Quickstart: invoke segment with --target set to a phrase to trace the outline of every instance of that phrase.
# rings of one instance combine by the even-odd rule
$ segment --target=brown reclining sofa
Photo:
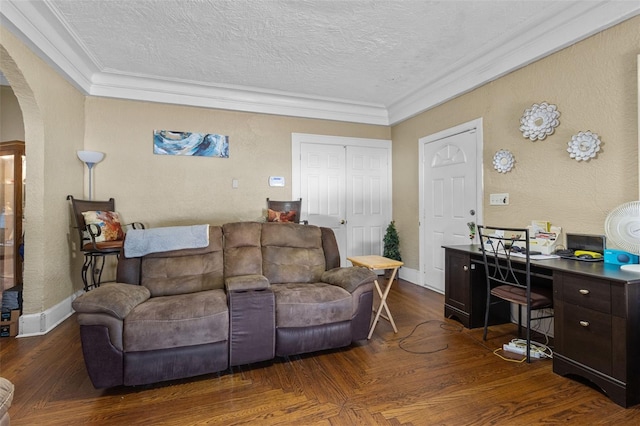
[[[374,273],[362,267],[341,267],[337,244],[332,229],[307,225],[280,223],[240,222],[209,227],[208,246],[152,253],[139,257],[126,257],[126,245],[118,263],[117,282],[105,284],[76,298],[73,303],[80,327],[84,359],[91,381],[96,388],[147,384],[222,371],[230,367],[315,351],[344,347],[367,337],[372,311]]]

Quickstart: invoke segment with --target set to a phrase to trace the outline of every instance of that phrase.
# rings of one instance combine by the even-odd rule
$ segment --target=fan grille
[[[617,246],[621,249],[636,254],[640,254],[640,201],[635,201],[620,205],[611,212],[610,212],[605,221],[605,231],[608,238]]]

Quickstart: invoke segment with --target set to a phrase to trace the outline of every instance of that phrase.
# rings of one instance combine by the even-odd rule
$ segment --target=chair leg
[[[527,363],[531,362],[530,356],[531,342],[531,312],[530,305],[527,305],[527,316],[526,343],[526,359]]]
[[[101,278],[105,263],[105,256],[99,255],[101,256],[93,256],[92,265],[92,287],[95,288],[99,287],[101,283]],[[98,266],[98,261],[100,263]]]
[[[489,289],[488,291],[486,304],[485,313],[485,318],[484,325],[483,340],[486,341],[487,339],[488,325],[489,317],[489,313],[491,298],[491,294]]]
[[[88,254],[85,254],[83,266],[81,271],[81,275],[85,291],[88,291],[90,286],[89,287],[88,278],[88,271],[89,269],[92,265],[92,256]]]

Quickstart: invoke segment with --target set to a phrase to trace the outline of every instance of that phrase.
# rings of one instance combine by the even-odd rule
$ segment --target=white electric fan
[[[609,213],[605,221],[605,231],[608,239],[621,249],[640,256],[640,201],[632,201],[619,206]],[[622,270],[631,271],[640,273],[640,264],[629,264],[620,266]]]

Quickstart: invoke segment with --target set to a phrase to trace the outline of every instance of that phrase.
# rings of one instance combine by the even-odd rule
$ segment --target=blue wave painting
[[[210,157],[229,158],[229,145],[228,136],[213,134],[171,131],[165,130],[154,130],[154,154],[165,155],[201,156]]]

